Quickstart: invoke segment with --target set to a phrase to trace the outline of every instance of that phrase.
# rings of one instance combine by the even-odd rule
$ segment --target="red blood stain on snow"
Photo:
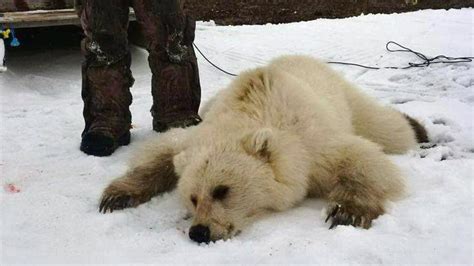
[[[6,184],[4,185],[4,189],[6,192],[13,193],[19,193],[21,191],[18,187],[13,184]]]

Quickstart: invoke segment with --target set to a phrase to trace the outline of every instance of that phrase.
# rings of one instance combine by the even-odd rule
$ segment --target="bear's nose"
[[[209,227],[198,224],[199,225],[192,226],[189,231],[189,237],[194,241],[200,243],[209,243],[210,241],[210,232]]]

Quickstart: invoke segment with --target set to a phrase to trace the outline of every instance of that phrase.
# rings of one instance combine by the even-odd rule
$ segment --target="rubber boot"
[[[129,0],[83,0],[81,11],[81,22],[86,36],[82,43],[82,51],[85,58],[82,68],[82,97],[84,104],[83,114],[85,122],[80,149],[89,155],[102,156],[107,156],[111,154],[121,145],[128,145],[130,141],[131,114],[129,108],[132,101],[132,96],[129,89],[134,81],[130,70],[131,58],[128,46],[127,35],[129,4]]]
[[[153,129],[158,132],[162,132],[174,127],[186,127],[198,124],[202,121],[198,114],[201,94],[197,61],[192,44],[194,40],[195,21],[183,13],[183,1],[175,0],[135,0],[133,5],[140,25],[147,40],[147,49],[149,53],[149,63],[152,73],[152,86],[153,104],[151,111],[153,118]]]

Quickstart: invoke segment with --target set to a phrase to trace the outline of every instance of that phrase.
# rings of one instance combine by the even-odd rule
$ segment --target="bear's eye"
[[[229,187],[224,185],[218,185],[212,192],[212,198],[216,200],[222,200],[227,196],[229,189]]]
[[[195,208],[196,206],[197,208],[197,197],[194,195],[191,196],[191,201]]]

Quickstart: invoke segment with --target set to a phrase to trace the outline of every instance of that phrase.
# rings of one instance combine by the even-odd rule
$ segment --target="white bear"
[[[384,213],[388,201],[395,200],[403,194],[404,182],[397,168],[385,153],[403,153],[416,146],[416,142],[427,142],[426,130],[416,121],[390,108],[378,104],[324,64],[312,58],[303,56],[285,56],[276,59],[267,66],[244,72],[204,107],[203,123],[187,129],[173,129],[148,142],[134,159],[131,170],[122,177],[112,182],[104,192],[99,209],[104,212],[135,206],[147,201],[161,192],[170,190],[176,186],[186,206],[194,217],[193,224],[189,231],[190,238],[199,243],[231,238],[258,217],[271,211],[283,211],[296,205],[307,197],[320,197],[328,200],[328,219],[332,222],[330,228],[339,225],[350,225],[369,228],[373,219]]]

